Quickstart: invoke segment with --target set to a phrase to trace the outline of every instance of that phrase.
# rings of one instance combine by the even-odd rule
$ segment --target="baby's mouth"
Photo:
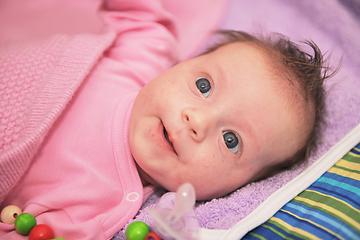
[[[165,127],[164,126],[163,131],[164,135],[166,140],[170,145],[175,153],[177,154],[174,148],[173,144],[170,139],[169,136],[169,135]]]

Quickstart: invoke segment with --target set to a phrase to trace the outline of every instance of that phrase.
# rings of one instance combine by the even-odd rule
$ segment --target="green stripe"
[[[262,226],[263,227],[268,229],[273,232],[279,236],[284,239],[289,239],[293,240],[293,239],[285,235],[281,232],[277,230],[271,226],[266,224],[265,222]]]
[[[354,155],[346,154],[342,159],[346,160],[350,162],[356,163],[360,163],[360,157],[359,155],[355,156]]]
[[[343,201],[337,198],[336,197],[318,193],[317,191],[313,190],[311,192],[307,189],[298,196],[309,199],[313,201],[322,203],[334,208],[344,213],[351,218],[355,219],[359,219],[360,213],[356,208],[351,206],[348,202],[346,205]],[[338,217],[332,213],[330,214],[338,218]]]
[[[357,170],[348,168],[341,166],[334,165],[333,168],[341,169],[345,171],[355,173],[360,174],[360,170]]]
[[[307,189],[298,195],[298,196],[309,199],[316,202],[326,203],[326,205],[330,206],[339,210],[343,212],[344,211],[350,211],[348,212],[355,211],[352,209],[342,201],[341,200],[336,198],[335,196],[323,194],[320,193],[315,190],[309,190]]]
[[[360,221],[360,216],[359,211],[357,211],[349,206],[348,206],[342,202],[335,199],[333,199],[327,196],[321,195],[315,192],[309,192],[306,190],[300,194],[299,193],[299,197],[301,197],[312,200],[312,201],[321,203],[331,207],[343,213],[348,217],[359,223]],[[343,222],[344,222],[356,231],[360,233],[360,229],[359,229],[347,220],[331,211],[327,210],[320,206],[315,206],[307,202],[301,200],[295,197],[292,201],[302,204],[310,208],[319,210]]]
[[[253,232],[248,233],[252,236],[261,240],[267,240],[267,238],[263,237],[263,236]]]
[[[279,228],[283,230],[285,232],[298,238],[302,239],[306,239],[311,240],[311,239],[297,232],[295,232],[289,229],[283,225],[278,222],[274,221],[270,218],[267,222],[274,225]],[[304,229],[303,231],[305,231]]]

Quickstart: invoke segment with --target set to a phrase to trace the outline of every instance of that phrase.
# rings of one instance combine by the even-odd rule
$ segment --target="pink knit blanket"
[[[115,32],[106,32],[102,34],[58,35],[45,40],[38,40],[27,44],[19,43],[13,44],[1,43],[0,48],[0,174],[0,201],[1,203],[9,191],[23,175],[50,128],[64,109],[76,90],[104,51],[109,47],[115,37]]]

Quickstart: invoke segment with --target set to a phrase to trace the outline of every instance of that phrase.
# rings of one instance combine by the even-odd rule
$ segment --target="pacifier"
[[[193,207],[195,203],[196,199],[195,195],[195,191],[192,185],[187,182],[179,187],[176,193],[173,192],[167,193],[161,198],[157,207],[155,208],[148,208],[148,211],[155,221],[152,227],[155,232],[163,239],[190,240],[194,240],[198,239],[199,226]]]

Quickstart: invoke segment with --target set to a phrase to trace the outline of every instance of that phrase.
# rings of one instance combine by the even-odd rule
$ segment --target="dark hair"
[[[221,38],[202,54],[209,53],[227,44],[238,42],[247,42],[259,47],[267,53],[266,55],[271,57],[271,62],[277,69],[284,70],[278,72],[285,72],[286,78],[293,84],[294,80],[300,87],[300,91],[306,104],[304,113],[309,113],[309,105],[312,106],[313,115],[311,132],[307,137],[306,142],[303,147],[290,157],[278,163],[269,166],[261,172],[256,180],[260,180],[274,175],[280,172],[291,168],[307,160],[311,151],[316,149],[317,143],[321,136],[323,125],[323,120],[325,112],[325,101],[326,93],[323,85],[324,80],[333,76],[337,72],[338,68],[329,74],[330,67],[326,65],[326,61],[319,48],[313,41],[302,42],[313,50],[313,55],[301,50],[298,45],[291,41],[283,35],[279,34],[272,34],[268,37],[256,37],[243,31],[225,30],[220,30],[215,33]]]

